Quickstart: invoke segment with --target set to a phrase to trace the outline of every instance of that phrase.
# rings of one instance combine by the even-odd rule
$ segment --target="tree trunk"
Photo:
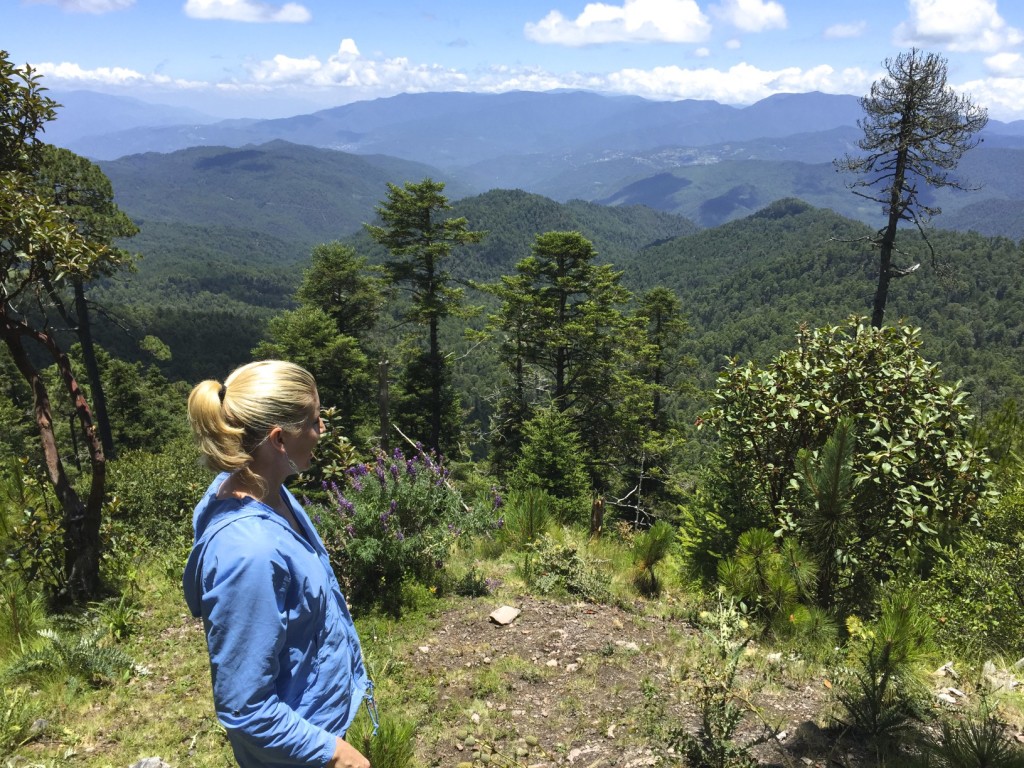
[[[386,454],[390,449],[390,416],[388,371],[389,367],[389,360],[379,360],[378,367],[378,407],[380,427],[380,436],[381,448]]]
[[[105,485],[105,457],[94,427],[89,407],[74,376],[68,359],[48,333],[37,330],[0,313],[0,332],[16,366],[33,392],[35,417],[40,436],[48,477],[63,511],[64,543],[64,568],[65,584],[61,595],[70,601],[81,602],[95,597],[99,590],[100,532],[101,511]],[[53,358],[77,413],[89,453],[92,475],[89,495],[84,505],[69,480],[60,457],[53,429],[52,408],[43,378],[29,358],[21,340],[27,336],[41,344]]]
[[[93,408],[104,454],[108,460],[116,457],[111,428],[107,411],[105,395],[100,376],[91,330],[91,323],[82,280],[74,280],[75,311],[77,318],[77,333],[82,349],[83,359],[92,394]]]
[[[438,321],[435,316],[430,323],[430,335],[429,366],[431,381],[430,434],[430,447],[440,454],[441,450],[440,442],[442,425],[443,397],[443,359],[440,354],[438,336]]]

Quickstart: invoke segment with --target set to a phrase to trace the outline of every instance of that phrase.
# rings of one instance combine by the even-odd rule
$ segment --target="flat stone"
[[[510,606],[503,606],[493,611],[489,616],[490,620],[495,623],[503,626],[511,624],[521,614],[521,610]]]
[[[129,768],[171,768],[171,766],[158,757],[147,757],[149,758],[144,758],[132,764]]]
[[[945,692],[941,692],[936,695],[936,698],[944,703],[954,705],[957,703],[957,699],[951,695]]]

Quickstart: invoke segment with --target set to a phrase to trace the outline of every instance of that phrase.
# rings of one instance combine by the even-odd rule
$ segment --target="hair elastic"
[[[220,401],[222,404],[226,395],[226,385],[222,384],[219,390],[218,395]]]

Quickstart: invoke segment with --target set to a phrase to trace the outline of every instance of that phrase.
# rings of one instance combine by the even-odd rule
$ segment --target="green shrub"
[[[0,660],[20,650],[31,646],[37,640],[39,630],[43,628],[45,619],[45,606],[43,598],[39,591],[26,584],[18,573],[0,574]]]
[[[48,598],[54,598],[65,585],[63,562],[64,555],[62,513],[40,471],[25,460],[13,459],[0,472],[0,545],[3,557],[2,571],[13,574],[24,584],[30,584]]]
[[[372,726],[368,718],[359,716],[345,738],[366,757],[374,768],[407,768],[414,764],[414,758],[416,727],[412,721],[384,716],[380,718],[379,729],[377,735],[372,735]]]
[[[107,494],[115,503],[111,519],[116,522],[123,522],[153,545],[165,545],[181,539],[192,537],[192,511],[213,479],[213,475],[199,464],[199,454],[191,439],[183,437],[169,442],[159,454],[140,451],[126,452],[109,464],[107,475]]]
[[[894,746],[896,739],[907,731],[912,721],[921,719],[924,697],[919,675],[921,665],[933,648],[931,622],[920,606],[917,594],[909,590],[897,589],[883,597],[879,618],[868,627],[853,618],[847,623],[851,636],[851,656],[848,669],[838,670],[836,695],[846,714],[845,724],[870,739],[879,755]]]
[[[1024,485],[1019,485],[983,514],[980,528],[969,530],[946,558],[940,561],[919,590],[928,611],[938,624],[936,639],[943,645],[978,658],[1000,653],[1017,659],[1024,654],[1024,613],[1020,610],[1024,599],[1024,559],[1021,554],[1024,543]]]
[[[734,556],[720,561],[718,568],[719,585],[730,595],[741,602],[753,614],[774,625],[776,630],[786,635],[798,633],[797,614],[801,616],[800,626],[813,617],[813,623],[820,624],[818,612],[797,611],[800,599],[806,601],[813,595],[817,574],[817,566],[793,539],[778,540],[769,530],[755,527],[741,534]]]
[[[548,530],[553,520],[554,499],[544,491],[538,488],[527,488],[511,492],[501,508],[501,526],[494,536],[502,550],[521,551],[534,542]]]
[[[798,330],[795,349],[781,352],[766,368],[734,361],[719,378],[714,405],[704,421],[719,433],[721,450],[717,470],[719,482],[710,488],[724,530],[737,537],[750,526],[781,530],[809,548],[816,562],[829,564],[823,595],[830,595],[833,584],[842,585],[842,603],[862,611],[870,609],[875,588],[908,562],[924,573],[934,561],[934,546],[953,543],[965,523],[975,520],[988,494],[988,459],[971,442],[966,432],[971,418],[960,386],[943,382],[937,366],[920,357],[920,330],[899,324],[875,329],[854,317],[845,326]],[[821,535],[821,503],[828,498],[848,502],[839,527]],[[829,488],[808,488],[822,470],[849,473],[848,481],[838,481]],[[831,459],[823,455],[841,430],[846,430],[842,446],[833,443]]]
[[[549,535],[543,535],[536,541],[532,552],[527,555],[526,577],[531,586],[542,594],[562,592],[579,597],[589,602],[599,603],[607,601],[609,597],[609,580],[587,562],[576,547],[570,544],[557,542]]]
[[[1014,743],[1006,724],[984,700],[978,710],[958,719],[947,718],[942,721],[941,728],[942,735],[938,743],[929,745],[925,751],[929,766],[936,768],[1024,768],[1024,751]]]
[[[649,529],[636,537],[633,546],[633,570],[632,579],[634,584],[643,595],[656,596],[660,591],[660,584],[654,570],[668,555],[675,537],[675,528],[665,521],[658,521]]]
[[[37,648],[16,654],[4,673],[3,679],[19,681],[46,678],[75,678],[95,686],[106,685],[118,680],[122,680],[143,670],[129,656],[118,648],[102,644],[106,633],[102,628],[98,629],[78,626],[68,631],[45,629],[38,632],[43,641]]]
[[[461,495],[448,481],[449,472],[433,455],[420,451],[409,459],[397,449],[389,456],[380,451],[372,462],[356,464],[345,471],[345,484],[325,483],[320,490],[327,491],[327,502],[311,503],[309,510],[330,554],[332,563],[352,604],[359,607],[377,604],[394,613],[400,612],[402,585],[409,578],[430,583],[447,564],[452,545],[464,533],[473,533],[495,524],[493,510],[483,510],[473,513],[464,506]]]
[[[10,687],[4,686],[3,696],[0,700],[0,757],[8,755],[33,737],[33,725],[41,712],[29,688],[24,686]]]

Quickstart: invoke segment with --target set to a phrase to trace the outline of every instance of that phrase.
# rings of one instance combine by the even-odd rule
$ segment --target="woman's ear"
[[[276,448],[284,449],[283,433],[284,434],[282,427],[276,426],[271,429],[268,435],[268,442]]]

